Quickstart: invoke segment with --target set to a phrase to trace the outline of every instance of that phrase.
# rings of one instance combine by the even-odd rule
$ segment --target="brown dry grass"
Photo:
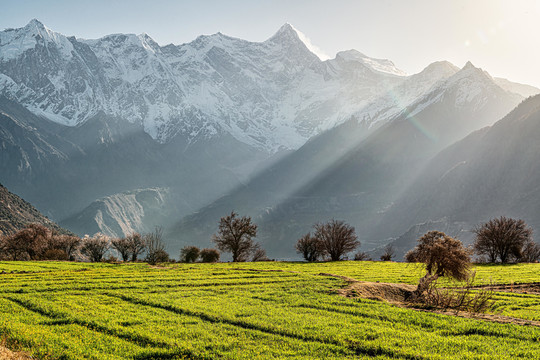
[[[350,282],[349,286],[338,291],[339,294],[348,297],[360,297],[368,299],[384,301],[399,305],[407,302],[416,288],[414,285],[373,282],[362,282],[356,281],[354,282]]]
[[[1,345],[0,346],[0,360],[29,360],[33,359],[31,356],[24,352],[14,352],[5,347]]]

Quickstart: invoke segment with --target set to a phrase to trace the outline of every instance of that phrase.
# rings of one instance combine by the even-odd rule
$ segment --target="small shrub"
[[[118,258],[117,257],[113,255],[109,255],[108,257],[104,259],[104,262],[109,263],[118,263],[120,262]]]
[[[254,262],[267,261],[271,260],[267,257],[266,252],[266,251],[258,246],[257,246],[253,253],[251,261]]]
[[[220,254],[218,250],[206,248],[201,250],[200,255],[201,261],[205,263],[211,263],[218,262],[220,258]]]
[[[198,247],[194,246],[186,246],[181,249],[180,256],[180,262],[188,263],[192,263],[197,261],[200,255],[200,250]]]
[[[65,251],[64,251],[60,249],[47,249],[43,254],[41,258],[43,260],[48,260],[65,261],[69,260],[69,258]]]
[[[310,262],[317,261],[322,255],[322,248],[319,240],[311,235],[311,233],[306,233],[303,237],[299,239],[295,245],[296,252],[303,255],[304,260]]]
[[[420,281],[418,286],[413,295],[411,302],[420,303],[425,306],[441,309],[449,309],[459,311],[464,311],[478,313],[486,312],[494,307],[494,303],[493,298],[495,293],[490,289],[486,288],[473,292],[473,287],[475,276],[474,271],[467,281],[465,285],[459,288],[440,288],[437,283],[439,276],[426,274]]]
[[[537,244],[531,240],[528,240],[524,245],[521,252],[520,262],[532,263],[537,262],[540,260],[540,245]]]
[[[388,244],[384,249],[384,251],[380,258],[381,261],[391,261],[392,259],[395,255],[395,250],[393,246],[394,245]]]
[[[162,249],[159,249],[154,252],[153,253],[151,258],[147,259],[147,262],[153,265],[157,264],[158,263],[162,263],[169,262],[170,258],[169,253]]]

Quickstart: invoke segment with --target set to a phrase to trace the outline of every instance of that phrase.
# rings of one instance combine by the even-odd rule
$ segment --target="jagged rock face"
[[[168,202],[170,198],[169,189],[159,188],[151,188],[149,189],[141,189],[113,195],[97,200],[78,214],[73,217],[62,222],[62,224],[81,236],[85,234],[93,234],[99,232],[105,233],[111,236],[120,237],[133,232],[143,233],[152,231],[151,224],[163,224],[163,217],[166,217],[162,212],[165,206],[170,206]]]

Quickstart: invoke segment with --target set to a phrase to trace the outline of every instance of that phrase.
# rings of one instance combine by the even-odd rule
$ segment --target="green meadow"
[[[540,327],[498,323],[402,308],[381,301],[342,297],[335,291],[348,285],[346,281],[331,274],[349,277],[359,280],[414,284],[423,274],[423,268],[413,264],[386,262],[285,263],[281,262],[199,264],[172,264],[156,267],[141,263],[125,264],[50,262],[0,262],[0,337],[10,349],[23,350],[39,359],[282,359],[290,358],[329,359],[540,359]],[[499,266],[476,266],[476,281],[480,284],[512,284],[540,282],[540,263]],[[495,293],[495,310],[498,314],[531,320],[540,320],[540,295]]]

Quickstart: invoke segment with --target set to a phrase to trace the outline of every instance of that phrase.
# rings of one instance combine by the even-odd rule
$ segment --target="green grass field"
[[[372,262],[295,263],[176,264],[156,269],[145,264],[95,264],[48,262],[0,262],[0,333],[9,347],[26,350],[39,359],[278,359],[290,358],[323,359],[341,358],[412,359],[540,359],[540,327],[496,323],[404,309],[379,301],[345,298],[336,294],[336,289],[346,286],[344,280],[319,273],[330,273],[367,281],[395,282],[414,284],[423,273],[422,268],[411,264]],[[540,263],[502,266],[480,266],[476,267],[478,283],[512,283],[540,282]],[[496,308],[501,314],[525,319],[540,320],[540,297],[526,294],[496,293]]]

